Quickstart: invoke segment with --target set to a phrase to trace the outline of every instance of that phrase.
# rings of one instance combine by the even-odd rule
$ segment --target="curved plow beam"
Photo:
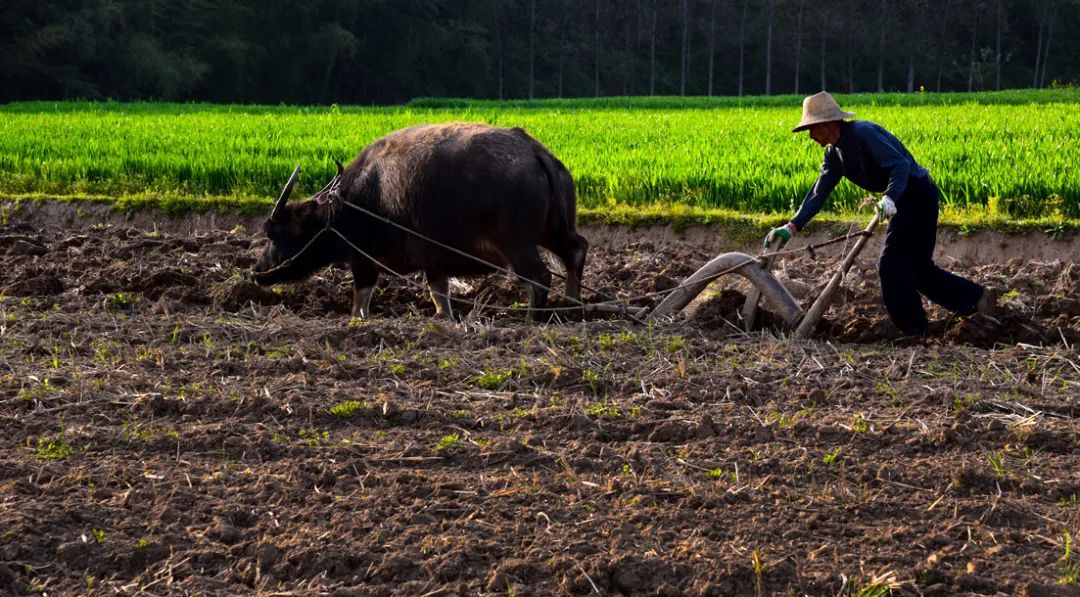
[[[771,272],[763,268],[758,260],[743,253],[733,252],[720,255],[711,260],[683,282],[680,287],[666,297],[649,315],[650,320],[675,313],[685,307],[707,287],[709,283],[721,276],[730,273],[742,276],[754,286],[789,327],[797,325],[805,313],[790,293]]]

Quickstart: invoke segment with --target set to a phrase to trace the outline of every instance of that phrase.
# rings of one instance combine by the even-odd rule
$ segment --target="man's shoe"
[[[997,313],[997,305],[1000,294],[1000,290],[996,288],[987,286],[984,290],[976,305],[975,312],[994,321]]]

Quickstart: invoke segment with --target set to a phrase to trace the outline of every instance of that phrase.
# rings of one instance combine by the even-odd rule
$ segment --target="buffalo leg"
[[[367,318],[370,314],[370,306],[376,284],[379,276],[378,272],[365,263],[354,261],[351,265],[353,277],[353,293],[352,316],[358,318]]]
[[[580,301],[581,293],[580,285],[583,273],[588,245],[587,240],[582,236],[572,232],[572,239],[569,253],[563,260],[567,273],[566,294],[572,298]]]
[[[544,308],[546,304],[547,294],[546,288],[551,284],[551,274],[535,248],[531,251],[521,252],[510,259],[513,270],[520,276],[530,281],[529,288],[529,302],[528,306],[530,315],[533,320],[542,321],[544,316],[539,310]]]
[[[566,288],[566,295],[575,300],[580,300],[581,292],[581,284],[588,246],[587,240],[577,233],[571,232],[569,238],[556,243],[542,241],[542,246],[551,251],[561,260],[567,273]]]
[[[426,275],[430,295],[436,309],[436,316],[453,319],[454,315],[452,310],[449,292],[449,277],[442,275],[433,275],[427,272]]]

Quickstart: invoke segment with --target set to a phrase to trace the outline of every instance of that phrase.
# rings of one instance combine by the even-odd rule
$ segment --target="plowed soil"
[[[769,326],[743,334],[736,318],[746,287],[728,278],[714,286],[687,316],[648,325],[618,318],[567,314],[548,324],[531,323],[519,312],[487,312],[474,305],[512,305],[525,295],[514,282],[498,275],[455,284],[463,321],[437,320],[423,290],[384,278],[370,320],[351,320],[348,272],[331,269],[302,284],[265,290],[246,280],[261,241],[242,229],[194,235],[111,226],[39,230],[11,224],[0,231],[0,593],[404,595],[492,594],[759,595],[994,594],[1075,595],[1080,557],[1065,547],[1080,536],[1080,266],[1070,260],[951,268],[1006,292],[999,321],[965,320],[931,308],[932,333],[924,340],[900,339],[882,315],[873,256],[860,260],[815,340],[792,344]],[[655,247],[644,241],[617,251],[594,245],[586,271],[587,298],[620,297],[646,307],[712,256],[692,247]],[[805,306],[818,294],[837,263],[831,253],[787,260],[778,272]]]

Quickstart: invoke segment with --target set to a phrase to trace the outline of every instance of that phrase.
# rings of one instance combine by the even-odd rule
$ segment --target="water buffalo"
[[[338,163],[338,175],[321,191],[305,201],[287,203],[300,168],[293,172],[263,229],[269,241],[254,269],[253,280],[262,285],[302,280],[330,263],[347,261],[353,274],[353,316],[367,317],[373,290],[382,268],[370,258],[401,274],[423,270],[438,315],[453,317],[449,297],[449,277],[487,274],[492,268],[386,223],[385,219],[498,266],[507,266],[529,282],[529,309],[535,319],[546,302],[547,291],[536,285],[551,286],[551,274],[540,257],[538,246],[550,250],[564,263],[567,274],[566,294],[578,300],[588,241],[576,231],[576,200],[573,179],[562,163],[545,147],[520,128],[509,129],[469,123],[416,126],[391,133],[367,146],[347,168]],[[355,248],[335,234],[320,234],[328,224],[346,236]],[[348,204],[365,208],[379,217],[350,208]]]

